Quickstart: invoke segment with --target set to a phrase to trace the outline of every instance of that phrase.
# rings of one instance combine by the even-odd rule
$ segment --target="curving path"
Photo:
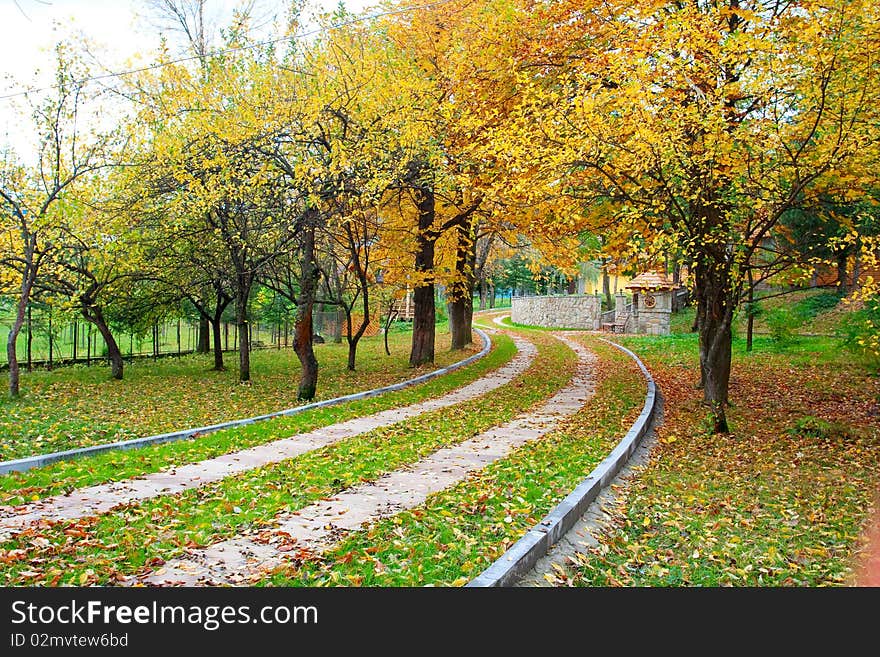
[[[166,563],[162,568],[141,577],[133,577],[123,583],[130,585],[225,585],[246,584],[282,564],[293,546],[298,551],[322,552],[333,546],[348,532],[423,503],[428,496],[464,480],[468,474],[507,456],[512,450],[553,430],[563,419],[576,413],[594,393],[595,385],[592,366],[596,357],[583,346],[561,335],[553,335],[572,349],[578,356],[577,370],[571,381],[538,408],[456,445],[438,450],[424,459],[387,474],[377,480],[349,488],[329,499],[318,502],[297,511],[276,515],[274,528],[249,535],[240,535],[191,552],[186,556]]]
[[[289,459],[363,433],[398,423],[430,411],[448,407],[483,395],[511,381],[529,367],[537,353],[535,345],[520,336],[511,335],[518,353],[505,365],[482,378],[440,397],[350,420],[250,448],[128,480],[81,488],[68,495],[58,495],[20,506],[0,506],[0,539],[5,538],[39,521],[61,521],[105,513],[117,506],[199,487],[259,467]]]

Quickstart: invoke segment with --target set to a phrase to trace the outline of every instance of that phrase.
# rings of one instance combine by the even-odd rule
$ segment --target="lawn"
[[[707,414],[695,385],[698,379],[697,342],[693,334],[667,337],[625,337],[621,341],[640,355],[652,372],[665,399],[664,419],[651,458],[616,504],[613,521],[597,547],[578,555],[566,573],[557,573],[557,584],[593,586],[816,586],[852,584],[864,523],[873,506],[880,478],[880,378],[831,337],[799,337],[784,345],[769,337],[757,338],[753,352],[745,352],[743,339],[735,340],[729,416],[732,430],[727,436],[706,434]]]
[[[297,406],[296,394],[300,365],[292,349],[254,351],[251,358],[252,382],[244,386],[237,381],[236,354],[230,354],[227,372],[213,372],[211,356],[191,355],[154,360],[138,360],[126,366],[124,381],[111,380],[106,365],[76,366],[22,374],[22,395],[18,400],[0,399],[0,460],[99,444],[241,418]],[[385,356],[382,336],[362,339],[358,352],[358,371],[350,372],[346,370],[347,344],[326,343],[315,347],[320,366],[317,401],[406,380],[428,369],[414,370],[408,367],[410,334],[396,331],[388,336],[392,357]],[[440,326],[437,337],[436,367],[451,364],[473,352],[451,352],[449,331]]]
[[[492,393],[490,403],[482,397],[457,407],[427,413],[405,423],[379,429],[291,459],[222,480],[199,489],[124,506],[107,515],[32,527],[0,545],[0,570],[5,584],[34,584],[111,583],[121,575],[148,570],[180,554],[188,547],[202,546],[244,531],[257,531],[269,524],[276,513],[293,511],[323,497],[412,462],[445,445],[453,444],[505,421],[552,394],[570,378],[575,360],[573,352],[548,336],[538,335],[539,356],[525,374]]]
[[[580,483],[620,440],[641,410],[645,392],[644,379],[632,360],[614,348],[592,338],[577,336],[600,357],[595,370],[597,392],[582,409],[536,442],[529,443],[451,488],[430,496],[425,504],[380,521],[366,530],[350,534],[337,547],[322,555],[312,555],[277,571],[260,583],[264,585],[301,586],[461,586],[478,574],[537,523]]]

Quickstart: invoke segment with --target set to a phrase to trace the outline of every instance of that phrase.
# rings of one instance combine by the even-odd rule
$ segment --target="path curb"
[[[181,440],[218,431],[224,429],[246,425],[278,417],[295,415],[312,409],[333,406],[346,402],[359,400],[411,387],[446,374],[477,361],[488,354],[492,345],[491,339],[483,330],[473,327],[483,342],[480,352],[450,365],[402,382],[374,389],[252,417],[201,427],[82,448],[56,452],[0,462],[0,475],[15,472],[22,472],[56,462],[76,459],[110,451],[134,449],[151,445]]]
[[[630,350],[616,343],[599,338],[630,356],[640,368],[647,382],[647,390],[642,411],[626,434],[602,462],[561,502],[536,525],[479,575],[468,583],[466,587],[497,587],[510,586],[534,567],[538,560],[573,526],[599,494],[614,478],[633,454],[646,433],[655,413],[657,394],[656,385],[650,373],[640,359]]]

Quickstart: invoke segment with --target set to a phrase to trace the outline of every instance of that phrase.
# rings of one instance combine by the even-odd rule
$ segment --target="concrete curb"
[[[492,343],[488,335],[478,327],[473,329],[481,338],[483,345],[480,352],[448,366],[396,384],[313,403],[258,416],[200,427],[83,448],[56,452],[0,462],[0,475],[12,472],[23,472],[33,468],[47,465],[58,461],[71,460],[110,451],[134,449],[151,445],[181,440],[214,432],[219,430],[246,425],[278,417],[295,415],[309,410],[337,405],[343,403],[367,398],[417,385],[451,372],[479,360],[489,353]]]
[[[538,560],[573,526],[599,494],[614,478],[637,448],[645,434],[655,413],[657,393],[656,386],[650,373],[639,358],[631,351],[613,342],[601,339],[627,354],[638,364],[648,384],[643,409],[627,433],[603,461],[561,502],[533,528],[479,575],[465,586],[472,587],[497,587],[510,586],[534,567]]]

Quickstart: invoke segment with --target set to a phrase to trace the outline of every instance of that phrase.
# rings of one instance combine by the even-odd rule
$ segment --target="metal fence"
[[[91,323],[83,321],[54,322],[49,311],[34,309],[29,313],[18,337],[16,351],[20,365],[30,368],[79,363],[90,364],[107,359],[107,348],[101,335]],[[114,336],[124,357],[129,359],[190,354],[197,350],[199,338],[199,322],[186,319],[159,322],[144,334],[114,332]],[[252,349],[293,347],[295,318],[293,314],[279,322],[272,323],[256,321],[250,325],[250,344]],[[313,311],[313,331],[326,342],[340,341],[346,332],[346,315],[340,310]],[[239,338],[236,324],[224,321],[221,325],[221,343],[224,351],[237,351]],[[5,347],[12,325],[12,317],[0,317],[0,337]],[[379,334],[379,321],[373,320],[365,335]],[[0,369],[8,367],[6,349],[0,351]],[[213,349],[213,334],[209,334],[208,347]],[[360,315],[352,315],[356,326],[360,323]]]

